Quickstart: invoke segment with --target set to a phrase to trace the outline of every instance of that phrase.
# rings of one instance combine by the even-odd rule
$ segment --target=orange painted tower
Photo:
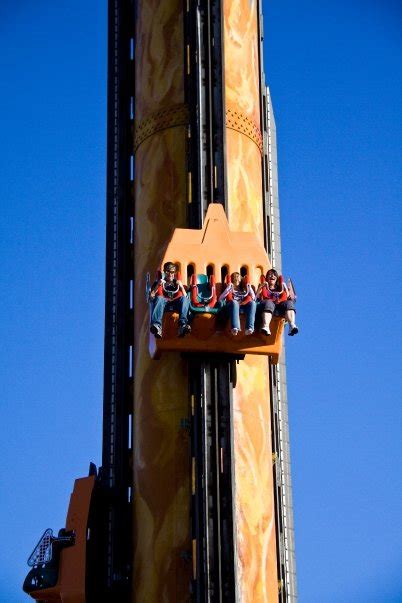
[[[203,284],[219,295],[234,270],[255,288],[271,266],[282,271],[277,186],[275,123],[263,70],[261,1],[247,0],[109,0],[108,135],[108,192],[104,412],[102,467],[76,482],[65,528],[56,536],[46,534],[30,557],[32,568],[23,587],[33,598],[43,601],[134,601],[148,603],[196,601],[256,603],[296,600],[296,587],[282,318],[273,320],[271,336],[243,333],[233,336],[215,307],[193,307],[190,335],[178,339],[176,313],[164,313],[162,340],[149,332],[149,284],[167,260],[175,263],[194,303],[193,287]]]

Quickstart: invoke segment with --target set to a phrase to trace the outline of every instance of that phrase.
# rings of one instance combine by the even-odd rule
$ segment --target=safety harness
[[[260,292],[260,295],[263,300],[268,300],[272,301],[276,304],[282,303],[287,300],[288,294],[286,287],[284,283],[283,276],[279,276],[277,281],[277,285],[280,289],[271,290],[266,280],[265,276],[262,275],[260,278],[260,283],[262,284],[262,288]]]

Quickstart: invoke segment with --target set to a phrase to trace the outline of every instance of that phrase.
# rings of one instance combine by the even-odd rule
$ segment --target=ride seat
[[[228,274],[225,279],[223,290],[231,283],[231,276]],[[250,295],[251,294],[249,294],[244,297],[243,302],[242,302],[240,307],[248,302],[252,299]],[[248,275],[245,275],[242,279],[245,285],[248,286],[250,283],[250,279]],[[233,298],[233,295],[230,291],[227,297],[227,298],[223,300],[223,303],[225,303]],[[255,294],[255,289],[252,285],[252,288]]]
[[[165,294],[163,289],[163,285],[160,285],[156,292],[156,296],[162,296],[169,300],[171,296]],[[165,273],[159,269],[156,274],[156,281],[165,280]],[[174,294],[171,299],[171,302],[183,295],[181,291],[180,293],[178,288],[177,290],[178,294]],[[151,283],[147,282],[147,289],[146,294],[148,298],[150,288],[150,284]],[[177,271],[176,276],[176,280],[181,280],[181,273]],[[185,291],[188,288],[184,285]],[[168,312],[170,310],[167,308]]]
[[[205,274],[199,274],[197,275],[193,274],[191,278],[190,285],[191,289],[190,306],[192,312],[199,313],[207,312],[215,315],[219,310],[215,308],[217,301],[217,297],[215,279],[214,275],[208,276]]]

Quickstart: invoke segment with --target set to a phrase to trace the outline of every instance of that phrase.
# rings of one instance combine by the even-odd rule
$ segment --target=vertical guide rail
[[[193,570],[193,595],[195,601],[228,602],[235,601],[235,577],[233,545],[232,470],[232,388],[233,362],[218,356],[208,360],[202,357],[189,358],[190,391],[192,419],[191,423],[192,489]]]
[[[219,396],[218,381],[218,374],[219,368],[215,363],[209,362],[207,365],[207,401],[206,408],[208,412],[207,417],[209,459],[208,486],[207,490],[209,506],[209,518],[213,539],[210,548],[210,553],[212,560],[213,579],[210,585],[210,592],[211,600],[219,602],[223,600],[222,552],[222,547],[224,546],[221,521],[222,521],[221,506],[220,461],[220,443],[219,439],[220,407],[221,401]]]
[[[225,197],[226,193],[225,178],[225,139],[224,90],[222,65],[223,57],[221,4],[220,0],[200,0],[193,2],[185,1],[185,34],[190,56],[186,77],[186,101],[190,110],[190,126],[188,152],[189,160],[189,171],[192,192],[189,210],[188,226],[195,228],[201,228],[209,202],[218,202],[226,206]]]
[[[231,402],[232,398],[231,359],[222,357],[215,359],[199,356],[188,360],[191,410],[192,502],[193,573],[193,597],[196,602],[213,601],[235,601],[234,552],[234,543],[232,501],[232,439]],[[188,170],[192,184],[192,193],[189,200],[188,223],[190,227],[201,228],[209,202],[218,202],[226,207],[225,194],[224,92],[222,62],[222,8],[220,0],[199,0],[186,3],[185,31],[190,52],[190,61],[186,79],[186,97],[190,110],[190,124],[188,158]]]
[[[221,552],[220,523],[219,479],[217,462],[216,429],[217,404],[216,385],[214,370],[209,361],[202,362],[204,398],[204,441],[205,445],[204,452],[204,494],[208,525],[206,537],[206,552],[208,560],[208,589],[209,601],[222,602],[221,581],[221,561],[220,556]]]
[[[108,76],[107,159],[107,197],[105,313],[104,394],[102,468],[100,478],[104,537],[101,542],[99,554],[99,564],[96,568],[97,594],[112,600],[128,601],[130,596],[131,530],[131,503],[132,481],[130,469],[132,449],[132,406],[133,310],[131,301],[133,277],[132,246],[133,204],[131,190],[133,172],[131,123],[132,117],[131,99],[134,95],[133,88],[134,83],[132,47],[135,20],[132,0],[109,0],[108,11]]]
[[[215,202],[221,203],[227,211],[226,197],[227,193],[226,180],[226,173],[225,116],[225,106],[224,102],[225,94],[223,65],[224,61],[223,24],[222,4],[221,0],[205,0],[208,23],[207,38],[209,61],[208,93],[210,100],[210,113],[211,151],[210,166],[213,182],[213,193],[210,198]]]
[[[190,426],[191,436],[191,465],[192,469],[191,506],[192,541],[193,575],[192,589],[193,599],[198,602],[208,601],[209,558],[207,554],[209,537],[208,528],[208,500],[204,493],[204,486],[205,482],[204,475],[206,463],[204,461],[204,452],[207,448],[204,417],[205,413],[205,392],[203,388],[206,379],[202,373],[204,369],[199,360],[194,358],[189,358],[188,364],[191,407],[191,422]]]
[[[234,482],[233,449],[233,418],[232,414],[233,404],[232,394],[233,390],[233,377],[235,370],[235,361],[221,359],[216,366],[217,409],[218,407],[216,430],[216,447],[218,455],[218,473],[220,517],[221,545],[221,573],[222,595],[223,601],[232,602],[236,600],[235,585],[235,566],[236,558],[234,552],[233,509],[233,486]]]
[[[193,592],[194,600],[198,602],[215,601],[221,601],[220,590],[220,570],[219,527],[217,519],[218,514],[216,500],[217,490],[216,465],[215,427],[213,418],[216,413],[216,397],[213,377],[210,364],[207,360],[201,357],[188,357],[190,391],[192,410],[191,437],[192,469],[192,518],[193,540]]]
[[[185,98],[189,111],[189,120],[187,153],[188,187],[188,226],[192,228],[199,228],[202,224],[210,191],[210,184],[208,178],[207,168],[209,161],[207,138],[207,115],[205,83],[205,51],[203,42],[204,22],[202,13],[198,2],[192,2],[184,0],[185,10],[184,28],[185,32],[186,48]]]

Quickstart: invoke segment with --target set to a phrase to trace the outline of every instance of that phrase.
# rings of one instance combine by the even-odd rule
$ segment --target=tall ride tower
[[[148,353],[149,319],[144,290],[146,274],[155,271],[176,228],[208,233],[211,203],[223,207],[231,233],[253,233],[257,244],[266,249],[267,262],[281,271],[281,257],[275,126],[270,95],[264,79],[261,1],[248,0],[109,0],[107,221],[104,410],[102,468],[76,484],[65,529],[60,538],[58,583],[34,582],[29,594],[40,600],[97,601],[101,595],[111,601],[223,601],[256,602],[296,601],[296,589],[284,351],[277,364],[273,356],[250,353],[205,353],[201,345],[197,353],[166,352],[156,361]],[[68,564],[85,564],[80,585],[70,589]],[[230,265],[219,265],[212,259],[204,271],[223,281]],[[194,265],[182,263],[183,280],[191,276]],[[74,522],[79,515],[84,535],[81,543]],[[73,559],[80,545],[84,553]]]

